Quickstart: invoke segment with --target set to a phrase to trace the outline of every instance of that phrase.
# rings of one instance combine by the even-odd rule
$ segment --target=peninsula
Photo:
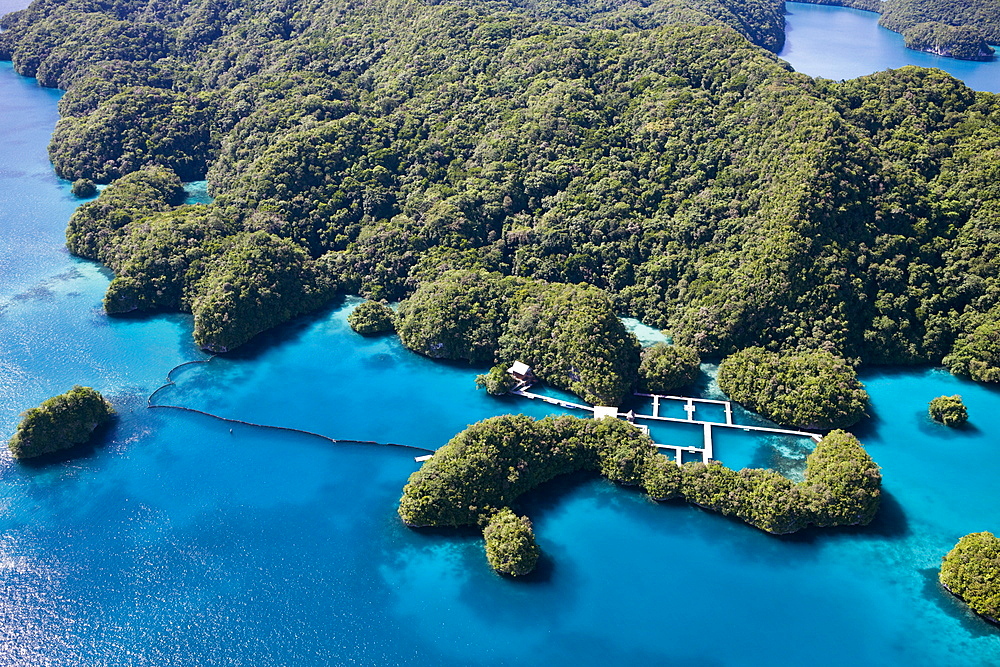
[[[468,427],[427,459],[404,487],[398,513],[410,527],[484,525],[489,561],[496,570],[517,575],[526,574],[537,557],[530,521],[513,513],[510,508],[522,494],[558,476],[577,471],[591,471],[621,485],[639,487],[657,501],[678,498],[739,519],[769,533],[787,534],[809,526],[867,525],[879,506],[881,479],[879,469],[855,437],[844,431],[833,431],[821,440],[807,460],[805,481],[797,484],[776,472],[760,469],[732,470],[717,462],[677,464],[658,453],[651,440],[633,425],[618,419],[583,419],[566,416],[534,420],[521,414],[488,419]]]

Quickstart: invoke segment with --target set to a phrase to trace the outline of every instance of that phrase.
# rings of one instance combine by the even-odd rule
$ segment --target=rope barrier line
[[[167,387],[175,385],[172,375],[181,368],[191,365],[198,364],[206,364],[212,361],[217,355],[212,355],[206,359],[187,361],[177,365],[169,370],[166,375],[166,382],[151,393],[147,398],[147,407],[154,407],[152,401],[156,394]]]
[[[190,361],[178,365],[168,371],[166,378],[167,382],[156,389],[147,397],[147,409],[154,409],[162,408],[180,410],[205,416],[225,422],[264,429],[270,429],[300,434],[319,438],[337,444],[355,444],[402,448],[416,450],[433,454],[436,450],[418,446],[393,443],[383,443],[367,440],[337,439],[318,433],[296,428],[255,423],[237,419],[228,418],[205,411],[183,406],[153,404],[153,399],[157,393],[166,388],[176,384],[171,375],[179,369],[187,365],[207,363],[214,359],[215,354],[207,359]]]

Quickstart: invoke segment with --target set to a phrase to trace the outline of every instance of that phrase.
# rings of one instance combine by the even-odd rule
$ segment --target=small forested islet
[[[52,453],[86,443],[96,429],[110,421],[116,415],[112,405],[97,391],[89,387],[76,386],[65,393],[49,398],[36,407],[28,410],[24,413],[15,433],[8,443],[8,449],[15,459],[26,459]]]
[[[944,558],[939,573],[939,580],[946,589],[968,604],[973,611],[994,623],[1000,623],[1000,539],[990,532],[982,532],[964,535]]]
[[[854,369],[847,361],[825,351],[776,353],[755,347],[742,350],[725,358],[720,365],[717,378],[719,386],[731,399],[781,425],[820,430],[851,427],[866,415],[869,398]]]
[[[942,396],[935,398],[930,401],[928,411],[930,417],[934,420],[948,426],[960,426],[968,421],[968,413],[960,395],[954,395],[950,396]]]
[[[487,559],[491,567],[498,572],[513,576],[525,575],[533,571],[540,555],[540,550],[536,544],[531,522],[527,517],[515,515],[509,508],[504,508],[490,517],[483,531]]]
[[[365,301],[354,308],[348,316],[348,323],[355,332],[368,336],[389,333],[395,331],[394,314],[391,308],[384,304],[373,301]]]

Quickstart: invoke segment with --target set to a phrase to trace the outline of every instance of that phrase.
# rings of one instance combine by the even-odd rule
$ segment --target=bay
[[[790,63],[796,70],[811,76],[837,80],[853,78],[892,68],[910,65],[939,68],[962,80],[972,89],[1000,93],[1000,60],[984,62],[964,61],[912,50],[905,47],[902,35],[878,26],[879,14],[849,8],[786,1],[786,43],[779,56]]]

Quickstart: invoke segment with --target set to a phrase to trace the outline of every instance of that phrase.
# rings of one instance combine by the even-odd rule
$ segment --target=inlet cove
[[[244,0],[226,5],[120,0],[100,5],[38,1],[0,21],[0,410],[1,666],[681,664],[685,665],[996,665],[1000,660],[995,484],[1000,407],[996,249],[1000,123],[993,0],[967,2],[958,13],[936,2],[850,0],[851,8],[774,1],[660,0],[645,5],[381,0],[363,6],[334,0]]]

